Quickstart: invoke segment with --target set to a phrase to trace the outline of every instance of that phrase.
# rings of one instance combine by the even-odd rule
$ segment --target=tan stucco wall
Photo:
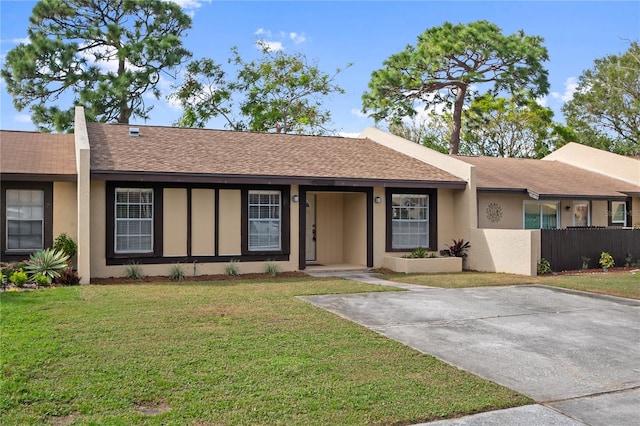
[[[119,276],[124,275],[124,268],[119,268],[119,270],[110,270],[106,265],[106,187],[104,181],[92,181],[90,187],[90,228],[91,232],[90,249],[91,253],[90,266],[90,278],[101,277]]]
[[[342,193],[332,193],[318,192],[316,200],[316,257],[319,262],[325,264],[344,263],[343,245],[344,231],[344,198]]]
[[[215,203],[215,191],[212,189],[192,189],[192,255],[197,256],[213,256],[215,248],[215,213],[214,209]]]
[[[537,275],[537,263],[540,258],[541,249],[540,244],[540,231],[536,230],[476,229],[471,232],[470,240],[471,246],[465,268],[481,271],[509,273],[532,276]]]
[[[592,226],[608,226],[609,217],[609,210],[608,201],[604,200],[594,200],[591,204],[591,212],[592,216],[591,223]]]
[[[640,185],[640,162],[639,160],[612,153],[572,142],[563,146],[547,156],[542,160],[558,161],[572,165],[619,179],[638,185]]]
[[[631,226],[636,227],[640,227],[640,197],[633,197],[632,199],[631,214]]]
[[[437,196],[437,218],[438,230],[437,247],[433,247],[432,250],[438,252],[445,249],[450,244],[454,238],[458,240],[461,236],[455,226],[454,213],[454,194],[452,190],[446,189],[438,189]]]
[[[367,221],[366,213],[367,209],[366,198],[366,194],[362,193],[344,193],[344,225],[343,246],[344,262],[350,264],[363,265],[367,265]]]
[[[219,255],[241,255],[241,190],[219,190],[220,201],[219,220],[219,230],[220,234],[219,243]]]
[[[174,256],[187,256],[187,189],[181,188],[165,188],[163,192],[163,256],[167,257]]]
[[[78,239],[77,228],[77,203],[76,182],[53,182],[53,238],[58,237],[61,233],[65,233],[77,243]]]
[[[374,199],[379,196],[382,202],[373,204],[373,261],[374,267],[381,267],[383,264],[386,251],[386,207],[385,188],[375,186],[373,194]]]

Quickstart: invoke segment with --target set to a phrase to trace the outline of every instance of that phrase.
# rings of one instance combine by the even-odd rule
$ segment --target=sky
[[[528,35],[542,36],[551,60],[544,63],[549,73],[550,94],[539,101],[554,111],[554,120],[562,122],[561,106],[571,98],[578,78],[585,70],[593,67],[595,59],[627,51],[630,40],[640,40],[640,0],[628,1],[320,1],[263,1],[175,0],[193,17],[193,24],[183,40],[185,47],[193,53],[193,58],[209,57],[220,63],[226,63],[232,46],[237,46],[241,56],[247,60],[260,57],[255,43],[261,41],[289,53],[302,53],[324,72],[330,74],[348,64],[353,64],[337,76],[335,82],[347,92],[343,95],[334,94],[325,99],[324,108],[330,110],[334,129],[345,135],[356,135],[375,122],[361,113],[361,96],[366,91],[372,72],[382,67],[385,60],[409,45],[415,45],[418,36],[428,29],[448,21],[455,24],[487,20],[499,26],[505,35],[522,30]],[[4,64],[7,52],[26,39],[29,16],[36,1],[0,0],[0,62]],[[21,112],[15,110],[3,80],[0,84],[0,130],[34,130],[27,108]],[[132,124],[170,125],[180,117],[181,111],[165,99],[155,100],[150,97],[145,101],[154,107],[149,121],[134,120]],[[223,129],[223,121],[212,120],[207,127]],[[170,80],[162,80],[162,89],[167,95],[171,85]]]

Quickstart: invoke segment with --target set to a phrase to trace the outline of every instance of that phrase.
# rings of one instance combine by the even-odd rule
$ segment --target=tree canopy
[[[522,93],[528,99],[547,94],[549,86],[546,70],[542,64],[549,59],[541,37],[525,35],[523,30],[511,35],[504,35],[498,26],[487,21],[476,21],[466,25],[446,23],[439,27],[430,28],[420,35],[415,46],[409,45],[402,51],[389,57],[384,63],[384,68],[373,72],[368,86],[370,91],[363,93],[363,112],[367,113],[377,121],[388,120],[395,125],[405,117],[415,117],[417,107],[422,106],[428,109],[443,103],[452,107],[452,128],[450,142],[450,153],[458,153],[463,112],[464,107],[472,101],[474,89],[479,90],[489,86],[488,92],[496,96],[503,91],[514,97]]]
[[[316,63],[310,63],[302,52],[290,54],[283,51],[273,51],[263,45],[261,49],[261,57],[257,60],[245,61],[236,47],[231,49],[232,55],[228,62],[235,67],[235,76],[230,77],[219,64],[207,58],[194,61],[188,65],[184,80],[171,95],[181,106],[183,114],[175,124],[190,127],[204,127],[211,118],[220,117],[224,119],[226,127],[236,130],[285,133],[302,133],[319,135],[334,132],[329,128],[331,120],[330,112],[322,108],[322,98],[334,93],[341,94],[345,91],[334,83],[335,77],[343,70],[339,69],[332,75],[322,72]]]
[[[593,68],[587,70],[579,77],[577,87],[572,99],[562,107],[568,127],[574,132],[577,142],[622,154],[633,155],[640,155],[640,45],[635,40],[623,55],[611,55],[600,59],[596,59]]]
[[[29,43],[23,43],[9,51],[1,73],[15,106],[20,111],[29,106],[33,122],[42,130],[68,131],[73,125],[73,109],[76,104],[85,106],[87,116],[95,121],[128,123],[131,117],[147,118],[151,108],[145,105],[143,95],[149,91],[157,97],[161,96],[158,86],[162,72],[166,73],[189,58],[191,53],[183,47],[181,37],[191,26],[191,19],[176,3],[159,0],[120,0],[100,1],[78,0],[40,0],[33,9],[28,30]]]

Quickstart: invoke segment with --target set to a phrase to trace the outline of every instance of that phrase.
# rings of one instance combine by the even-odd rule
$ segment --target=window
[[[282,208],[282,195],[281,191],[266,190],[260,191],[248,191],[248,251],[278,251],[282,250],[281,224]]]
[[[44,190],[22,190],[6,189],[6,247],[7,251],[29,251],[38,250],[44,248],[44,220],[45,198]]]
[[[559,202],[554,202],[524,201],[524,229],[557,229],[559,224],[558,215],[558,210]]]
[[[391,249],[414,249],[418,247],[429,248],[429,195],[425,194],[392,194],[391,199]]]
[[[626,208],[626,202],[622,201],[611,201],[611,225],[619,225],[626,226],[626,215],[627,217]]]
[[[573,201],[573,225],[576,226],[585,227],[590,225],[589,202],[587,201]]]
[[[115,240],[114,249],[115,253],[146,253],[153,252],[153,189],[135,188],[115,188]]]

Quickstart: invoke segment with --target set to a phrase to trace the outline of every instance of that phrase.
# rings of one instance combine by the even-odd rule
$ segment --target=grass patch
[[[529,398],[439,361],[294,297],[300,295],[390,290],[386,288],[336,279],[294,279],[271,281],[242,281],[207,283],[126,284],[114,286],[88,286],[2,294],[0,410],[4,424],[39,424],[71,419],[79,424],[360,424],[408,424],[531,403]]]
[[[491,286],[500,286],[530,284],[540,284],[628,298],[640,299],[640,273],[634,274],[628,273],[610,273],[563,275],[549,275],[533,277],[512,274],[498,273],[467,272],[459,273],[437,274],[390,274],[384,275],[384,279],[405,283],[445,288],[457,288]]]

